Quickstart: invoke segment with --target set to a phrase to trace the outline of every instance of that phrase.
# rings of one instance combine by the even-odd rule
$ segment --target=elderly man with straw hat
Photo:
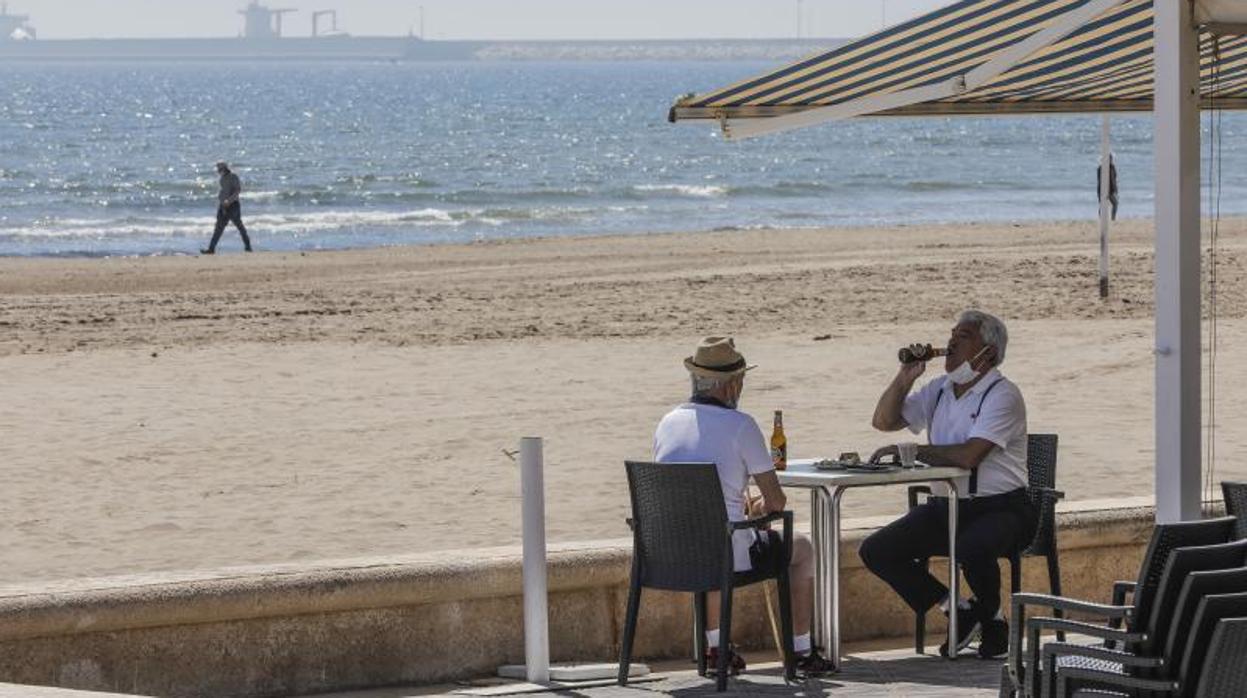
[[[658,462],[707,462],[716,464],[729,519],[735,521],[784,510],[786,499],[775,472],[767,444],[755,419],[737,408],[743,389],[746,372],[752,369],[737,350],[731,337],[706,337],[684,363],[691,377],[691,398],[668,413],[659,423],[654,438],[654,460]],[[813,598],[813,548],[807,536],[795,534],[790,567],[794,638],[792,643],[797,655],[797,669],[810,676],[831,672],[833,666],[811,645],[810,621]],[[775,531],[737,531],[733,540],[735,571],[746,571],[782,553],[781,535]],[[707,628],[708,666],[717,667],[719,639],[718,601],[711,600],[707,605]],[[744,660],[735,654],[729,659],[733,674],[745,669]],[[751,476],[761,492],[761,498],[749,499],[747,490]]]

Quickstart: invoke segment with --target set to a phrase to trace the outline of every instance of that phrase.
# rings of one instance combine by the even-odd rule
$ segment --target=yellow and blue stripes
[[[1087,4],[1092,0],[962,0],[931,13],[772,72],[715,91],[683,98],[671,109],[671,120],[764,118],[842,104],[944,82],[962,76]],[[1125,0],[983,84],[951,97],[874,112],[881,115],[978,114],[1151,110],[1153,79],[1153,0]],[[1202,96],[1206,107],[1212,103],[1227,108],[1247,108],[1247,36],[1216,36],[1201,33]]]

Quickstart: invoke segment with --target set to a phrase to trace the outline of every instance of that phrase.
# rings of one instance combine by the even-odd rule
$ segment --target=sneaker
[[[728,660],[728,672],[729,676],[735,676],[746,670],[746,662],[734,649],[733,645],[728,651],[729,655]],[[708,649],[706,653],[707,676],[716,676],[717,672],[719,653],[719,648],[716,646]]]
[[[981,638],[978,653],[979,657],[986,659],[997,658],[1007,654],[1009,649],[1009,631],[1007,621],[1000,619],[991,619],[983,622],[981,626]]]
[[[833,673],[837,670],[830,660],[820,655],[819,650],[822,649],[814,646],[808,654],[798,656],[795,663],[795,669],[805,677],[818,677]]]
[[[203,255],[213,255],[215,254],[214,250],[208,249],[201,249],[200,252]]]
[[[959,653],[970,645],[978,636],[981,630],[979,618],[972,600],[970,608],[957,608],[957,615],[958,634],[955,652]],[[949,657],[948,640],[939,646],[939,653],[941,657]]]

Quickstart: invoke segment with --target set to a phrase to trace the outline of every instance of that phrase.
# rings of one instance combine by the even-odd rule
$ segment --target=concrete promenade
[[[620,687],[616,685],[565,687],[543,691],[520,684],[499,685],[489,688],[492,681],[471,682],[476,687],[450,686],[381,689],[321,695],[317,698],[413,698],[429,696],[520,695],[548,698],[556,697],[617,698],[652,696],[790,696],[794,698],[811,698],[821,696],[901,696],[919,698],[985,697],[998,695],[1001,660],[981,660],[968,654],[954,663],[933,656],[935,648],[930,648],[928,655],[918,656],[908,649],[853,652],[838,675],[786,685],[779,666],[772,654],[761,652],[746,653],[750,670],[731,681],[726,694],[716,694],[713,680],[699,677],[688,662],[674,661],[654,666],[655,672],[647,680]]]
[[[153,696],[297,696],[378,686],[431,686],[489,676],[501,665],[523,662],[521,567],[517,549],[450,554],[105,579],[0,589],[0,681]],[[631,555],[631,540],[552,546],[549,566],[551,658],[555,663],[613,661],[618,655]],[[1151,507],[1081,501],[1059,513],[1062,578],[1065,594],[1105,602],[1113,580],[1134,577],[1154,520]],[[854,549],[879,521],[845,522],[845,557],[841,568],[844,641],[855,644],[890,639],[891,647],[904,646],[913,626],[913,613],[860,565]],[[691,608],[687,594],[648,592],[643,596],[635,657],[644,662],[687,656]],[[760,585],[741,590],[733,622],[733,640],[748,650],[772,644]],[[1025,566],[1023,588],[1047,591],[1043,560],[1030,558]],[[872,673],[853,669],[833,681],[870,684]],[[944,620],[934,613],[928,618],[929,642],[939,642]],[[983,664],[974,660],[948,666],[959,676]]]

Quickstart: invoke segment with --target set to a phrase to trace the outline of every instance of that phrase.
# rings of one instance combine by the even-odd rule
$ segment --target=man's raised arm
[[[894,432],[906,428],[908,424],[901,414],[905,400],[917,379],[925,370],[926,366],[925,362],[917,361],[902,365],[893,379],[878,401],[872,420],[872,426],[879,431]]]

